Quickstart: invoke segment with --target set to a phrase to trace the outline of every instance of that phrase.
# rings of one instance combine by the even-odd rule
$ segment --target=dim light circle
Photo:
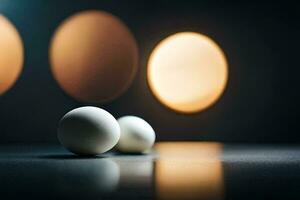
[[[176,111],[186,113],[193,113],[201,111],[207,108],[213,104],[219,99],[225,88],[228,77],[228,70],[226,58],[222,50],[213,40],[206,36],[198,33],[190,32],[181,32],[168,37],[159,43],[155,48],[151,54],[148,62],[147,77],[150,88],[156,98],[164,105]]]
[[[89,10],[77,13],[66,19],[57,29],[51,42],[50,51],[50,57],[51,69],[54,77],[62,89],[68,94],[79,101],[89,103],[103,103],[114,99],[118,97],[128,89],[134,78],[137,70],[138,54],[137,44],[132,34],[125,24],[115,16],[106,12],[95,10]]]
[[[23,62],[23,46],[21,38],[16,28],[7,18],[0,14],[0,95],[4,94],[7,91],[12,87],[18,78],[22,70]]]

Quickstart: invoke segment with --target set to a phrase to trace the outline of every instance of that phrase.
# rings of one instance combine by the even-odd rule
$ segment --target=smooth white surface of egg
[[[138,117],[134,116],[125,116],[120,118],[119,117],[118,122],[120,127],[121,133],[120,139],[117,145],[117,149],[122,152],[133,153],[142,153],[150,149],[153,145],[155,141],[155,133],[152,127],[144,120]]]
[[[120,128],[118,123],[114,117],[108,112],[100,108],[89,106],[77,108],[69,112],[61,119],[58,130],[58,138],[61,144],[66,148],[72,152],[76,154],[83,155],[95,155],[103,153],[109,150],[114,147],[117,143],[120,137]]]

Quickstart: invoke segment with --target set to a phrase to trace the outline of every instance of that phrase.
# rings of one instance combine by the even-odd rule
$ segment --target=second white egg
[[[133,153],[141,153],[151,149],[155,141],[155,133],[152,127],[144,120],[138,117],[134,116],[126,116],[119,118],[118,121],[120,127],[121,133],[119,141],[117,145],[117,149],[122,152]]]

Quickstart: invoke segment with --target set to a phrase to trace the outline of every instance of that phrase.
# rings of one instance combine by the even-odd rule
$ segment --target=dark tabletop
[[[40,144],[28,144],[0,145],[0,199],[133,199],[214,199],[300,199],[299,189],[300,183],[300,146],[276,145],[254,145],[228,144],[197,142],[158,142],[152,151],[146,154],[122,154],[112,151],[97,157],[79,157],[70,153],[58,145]]]

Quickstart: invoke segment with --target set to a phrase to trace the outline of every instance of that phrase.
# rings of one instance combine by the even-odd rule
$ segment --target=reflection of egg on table
[[[150,149],[153,145],[155,141],[155,133],[152,127],[144,120],[138,117],[134,116],[125,116],[118,119],[119,124],[121,132],[120,139],[117,145],[117,149],[122,152],[135,153],[139,153],[144,152]]]
[[[120,135],[120,128],[117,121],[111,114],[104,110],[99,108],[90,106],[78,108],[67,113],[61,120],[59,125],[58,134],[58,138],[62,145],[72,152],[77,154],[90,155],[95,155],[106,152],[115,146],[119,139]]]
[[[85,193],[89,193],[89,195],[96,194],[104,194],[112,192],[117,189],[119,182],[120,177],[120,173],[119,166],[112,160],[108,158],[101,159],[87,159],[86,162],[81,162],[84,160],[74,160],[70,162],[69,160],[64,162],[65,167],[59,172],[66,177],[72,177],[72,180],[66,179],[61,180],[61,184],[59,188],[60,189],[68,193],[71,193],[79,195]],[[84,184],[73,180],[81,180],[82,177],[84,177]]]

